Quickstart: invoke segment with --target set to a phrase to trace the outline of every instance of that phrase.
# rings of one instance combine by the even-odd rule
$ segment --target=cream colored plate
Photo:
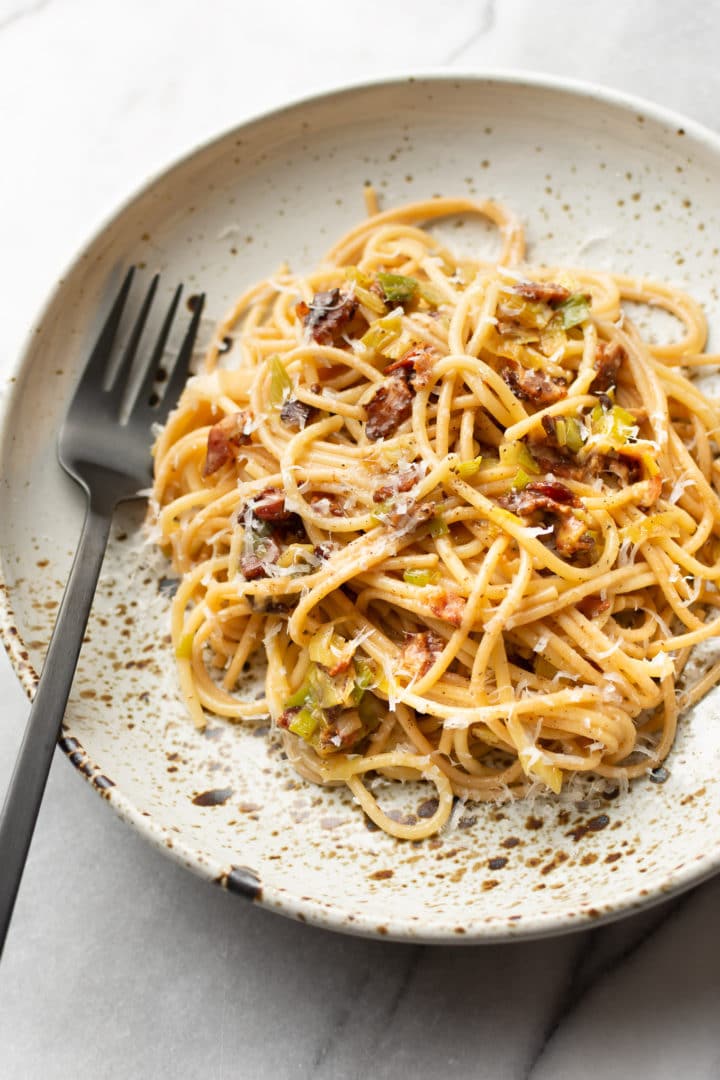
[[[56,465],[53,443],[75,378],[121,271],[133,261],[162,272],[168,293],[179,279],[207,292],[212,322],[251,281],[272,273],[285,258],[296,268],[309,271],[334,239],[362,216],[362,184],[372,180],[386,206],[436,193],[489,195],[505,200],[527,221],[532,259],[611,268],[682,282],[706,305],[714,329],[720,325],[720,304],[713,284],[719,244],[720,140],[711,133],[646,104],[587,87],[496,76],[420,78],[354,88],[312,99],[242,126],[197,151],[151,183],[105,226],[64,276],[29,340],[6,409],[1,451],[2,635],[23,685],[31,694],[82,522],[82,498]],[[637,908],[714,873],[720,862],[720,725],[715,694],[683,720],[664,785],[640,781],[627,793],[591,806],[458,806],[451,827],[439,838],[411,845],[370,830],[346,793],[314,789],[296,778],[265,730],[213,722],[203,736],[194,731],[178,698],[167,634],[168,604],[160,582],[166,569],[141,538],[142,508],[118,513],[66,721],[64,747],[75,764],[122,816],[162,848],[204,876],[288,915],[337,929],[432,941],[484,941],[560,932]],[[397,794],[404,813],[415,813],[430,791],[410,784]]]

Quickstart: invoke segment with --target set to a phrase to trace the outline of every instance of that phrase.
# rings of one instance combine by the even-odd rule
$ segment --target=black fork
[[[154,389],[182,292],[182,284],[176,289],[153,347],[136,375],[139,385],[128,402],[130,376],[159,281],[156,275],[147,291],[116,370],[110,375],[110,361],[135,272],[129,269],[81,377],[60,432],[57,455],[62,468],[86,491],[87,509],[83,528],[0,819],[0,951],[1,955],[72,683],[107,543],[114,508],[123,501],[137,497],[151,483],[151,426],[166,419],[185,383],[202,313],[204,295],[196,299],[192,317],[161,399]]]

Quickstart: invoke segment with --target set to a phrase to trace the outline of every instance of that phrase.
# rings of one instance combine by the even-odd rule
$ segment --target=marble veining
[[[519,945],[461,948],[411,946],[343,937],[279,918],[203,883],[156,853],[115,817],[58,755],[0,971],[0,1075],[10,1078],[296,1077],[311,1080],[454,1077],[562,1080],[720,1077],[719,998],[720,881],[600,930]],[[60,269],[106,212],[152,169],[242,117],[313,89],[394,70],[446,65],[455,68],[516,67],[594,79],[644,95],[717,127],[720,75],[716,59],[720,12],[716,5],[605,4],[601,13],[568,0],[487,2],[417,0],[411,7],[370,0],[358,11],[319,0],[309,10],[282,0],[273,5],[157,0],[98,5],[88,0],[43,0],[26,4],[0,1],[0,83],[4,103],[0,291],[4,299],[0,380],[6,379],[27,327]],[[0,792],[7,782],[28,707],[4,656],[0,659]]]

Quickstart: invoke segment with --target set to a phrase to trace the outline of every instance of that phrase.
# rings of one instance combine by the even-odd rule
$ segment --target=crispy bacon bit
[[[268,566],[276,563],[279,557],[280,551],[278,545],[270,538],[264,538],[262,553],[246,553],[240,557],[240,568],[245,578],[249,581],[268,576]]]
[[[327,725],[323,727],[319,734],[317,748],[318,753],[325,755],[348,750],[356,744],[366,733],[357,709],[343,710],[336,719],[331,711],[326,712]]]
[[[624,455],[620,452],[611,451],[607,453],[597,453],[592,455],[587,464],[589,477],[594,477],[604,474],[614,476],[619,482],[620,486],[624,487],[640,481],[642,477],[642,466],[638,458],[630,455]]]
[[[531,442],[529,448],[542,474],[551,473],[555,476],[583,481],[587,480],[587,470],[584,466],[578,465],[575,455],[565,447],[559,447],[539,442]]]
[[[593,619],[606,612],[610,607],[610,602],[607,597],[603,598],[601,594],[597,593],[585,597],[577,603],[577,607],[586,618]]]
[[[564,381],[550,376],[541,370],[527,369],[518,364],[509,364],[502,371],[502,376],[504,380],[516,396],[522,400],[531,401],[541,406],[550,405],[566,397],[567,393],[567,386]]]
[[[548,282],[522,282],[512,288],[512,292],[530,301],[546,303],[553,307],[559,306],[569,298],[570,294],[568,289],[560,285]]]
[[[442,638],[431,630],[418,633],[407,634],[401,652],[401,662],[403,667],[412,673],[414,677],[420,678],[426,674],[443,648],[444,642]]]
[[[465,607],[465,599],[454,593],[448,592],[442,594],[430,603],[434,615],[438,618],[449,623],[458,628],[462,623]]]
[[[345,512],[342,503],[336,495],[317,492],[309,495],[308,501],[312,508],[319,514],[326,516],[341,517],[345,516]]]
[[[393,528],[402,528],[407,533],[427,522],[435,516],[437,508],[433,503],[423,503],[417,504],[412,500],[405,501],[401,500],[383,516],[383,520]]]
[[[586,471],[568,446],[558,446],[556,441],[555,426],[555,419],[550,416],[543,416],[543,427],[547,436],[547,441],[534,440],[529,444],[530,452],[538,465],[541,473],[552,473],[556,476],[562,476],[571,480],[586,480]]]
[[[522,489],[516,489],[500,497],[498,501],[507,509],[521,516],[528,516],[537,511],[544,511],[566,515],[570,513],[571,509],[581,507],[582,503],[567,486],[560,481],[555,479],[532,481]]]
[[[312,406],[295,398],[290,398],[283,403],[280,413],[280,419],[286,426],[299,430],[303,430],[307,424],[314,420],[318,412],[318,410]]]
[[[420,476],[420,468],[416,465],[409,465],[392,473],[385,483],[376,488],[373,494],[373,502],[382,503],[400,493],[406,493],[414,486]]]
[[[286,509],[284,492],[277,488],[267,488],[251,504],[254,515],[263,521],[276,522],[287,522],[293,517],[293,513]]]
[[[325,541],[313,547],[313,554],[318,558],[327,561],[337,549],[335,545],[332,541]]]
[[[423,346],[414,346],[400,358],[384,369],[386,375],[398,373],[407,379],[416,391],[427,385],[430,380],[430,373],[438,355],[433,349]]]
[[[355,315],[358,308],[358,301],[350,294],[342,292],[337,287],[331,290],[316,293],[309,306],[302,301],[296,306],[296,311],[303,319],[304,326],[315,342],[325,345],[332,345]]]
[[[569,558],[581,551],[591,551],[594,544],[594,537],[588,532],[586,524],[573,514],[568,514],[555,527],[555,546],[558,553],[562,556]]]
[[[368,439],[376,441],[394,434],[397,429],[410,415],[412,410],[413,392],[403,377],[394,375],[381,383],[365,407],[367,416],[366,431]]]
[[[595,361],[596,374],[591,384],[591,390],[597,393],[606,392],[616,385],[618,373],[623,362],[628,358],[623,346],[617,342],[608,343],[601,341],[598,345]]]
[[[225,464],[234,458],[234,448],[248,443],[252,440],[246,431],[251,419],[250,414],[244,411],[240,411],[227,415],[209,429],[207,445],[207,452],[202,474],[205,478],[215,473]]]
[[[278,717],[276,722],[278,727],[287,730],[297,714],[301,711],[299,706],[292,706],[283,711],[283,713]]]
[[[333,677],[348,670],[353,659],[351,650],[349,650],[342,655],[340,657],[334,665],[328,668],[329,675]]]

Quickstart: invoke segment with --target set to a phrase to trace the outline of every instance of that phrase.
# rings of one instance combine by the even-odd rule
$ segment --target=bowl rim
[[[720,870],[720,846],[687,865],[641,895],[636,886],[620,892],[611,909],[527,916],[511,928],[506,921],[473,925],[470,918],[465,934],[458,936],[450,925],[426,929],[400,917],[380,927],[359,915],[351,922],[337,909],[328,910],[280,888],[262,883],[256,871],[244,866],[224,865],[204,858],[155,820],[144,816],[135,804],[90,760],[76,737],[66,737],[64,724],[58,744],[83,778],[114,808],[118,815],[160,850],[204,878],[278,913],[330,930],[366,937],[417,943],[472,945],[534,940],[600,926],[654,906],[708,880]],[[0,483],[4,473],[3,450],[16,395],[20,393],[21,380],[35,337],[63,290],[66,279],[107,230],[155,187],[200,155],[254,125],[275,120],[310,105],[333,104],[364,91],[413,84],[444,83],[502,85],[563,92],[576,99],[585,99],[650,119],[686,134],[720,155],[720,135],[697,120],[645,98],[590,81],[510,68],[454,69],[431,67],[418,71],[387,72],[309,91],[283,104],[252,113],[233,126],[211,134],[156,168],[120,202],[111,203],[85,241],[71,255],[28,329],[0,392]],[[0,556],[0,639],[27,697],[32,700],[39,679],[15,624],[10,595]]]

